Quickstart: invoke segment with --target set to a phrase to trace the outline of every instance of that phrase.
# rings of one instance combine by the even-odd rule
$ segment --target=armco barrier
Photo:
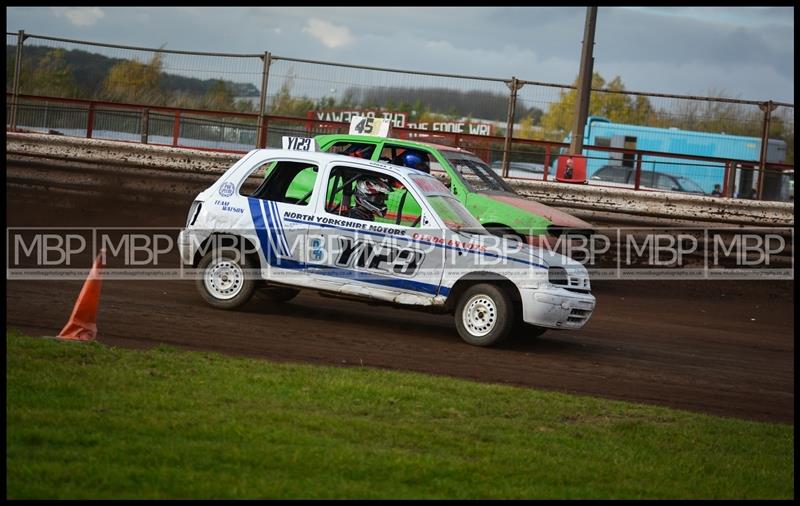
[[[509,183],[522,195],[549,205],[567,210],[576,215],[605,222],[627,222],[631,216],[639,225],[656,226],[669,226],[678,221],[703,222],[727,225],[770,226],[794,226],[794,203],[732,199],[659,192],[634,192],[629,190],[564,183],[508,179]],[[115,167],[119,170],[127,169],[161,173],[166,177],[182,175],[210,175],[220,173],[232,165],[241,155],[113,141],[75,138],[55,135],[7,132],[7,161],[23,158],[36,158],[51,163],[65,163],[76,162]],[[48,178],[46,172],[38,178]]]
[[[569,209],[573,214],[588,218],[593,216],[606,222],[610,215],[625,215],[646,218],[650,225],[665,225],[674,220],[757,226],[792,226],[794,222],[794,203],[712,197],[672,192],[646,192],[604,187],[552,182],[508,180],[509,184],[521,195],[556,207]]]
[[[146,145],[128,142],[77,138],[57,135],[7,132],[7,156],[20,155],[64,161],[83,162],[129,167],[142,167],[172,171],[199,173],[217,173],[223,171],[243,155],[200,150]]]

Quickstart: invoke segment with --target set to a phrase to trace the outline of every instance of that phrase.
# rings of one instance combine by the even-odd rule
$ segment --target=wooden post
[[[593,74],[593,51],[597,11],[597,6],[587,8],[580,68],[571,143],[569,151],[571,155],[582,155],[584,130],[585,125],[588,115]]]

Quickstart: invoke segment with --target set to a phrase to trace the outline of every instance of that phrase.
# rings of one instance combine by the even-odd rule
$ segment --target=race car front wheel
[[[246,274],[249,268],[247,256],[239,254],[239,251],[227,251],[219,252],[215,250],[207,253],[201,260],[198,265],[199,276],[196,280],[196,285],[203,299],[212,306],[221,309],[236,309],[250,300],[256,287],[256,280]]]
[[[514,309],[512,301],[504,290],[492,284],[480,283],[470,287],[463,292],[458,301],[455,312],[455,321],[458,332],[462,339],[470,344],[480,346],[489,346],[499,343],[507,338],[514,326]]]

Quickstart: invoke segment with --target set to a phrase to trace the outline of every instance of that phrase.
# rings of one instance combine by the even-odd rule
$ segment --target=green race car
[[[533,245],[542,245],[543,240],[551,245],[563,234],[586,236],[591,235],[594,227],[588,223],[564,212],[520,196],[482,160],[474,154],[460,148],[372,135],[328,134],[314,137],[320,150],[402,165],[400,161],[404,151],[411,150],[423,155],[431,173],[443,179],[454,195],[485,228],[496,235],[511,236]],[[388,203],[390,210],[397,209],[397,197],[391,196]]]

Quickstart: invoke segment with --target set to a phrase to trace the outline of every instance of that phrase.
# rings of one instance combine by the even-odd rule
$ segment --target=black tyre
[[[522,305],[518,300],[514,305],[515,313],[514,324],[508,340],[512,340],[516,343],[537,338],[550,329],[527,323],[523,319],[523,310]]]
[[[203,299],[211,306],[222,309],[235,309],[249,301],[255,290],[258,279],[254,279],[247,271],[257,267],[249,265],[249,258],[236,250],[225,250],[220,253],[216,250],[211,250],[201,259],[198,265],[199,276],[196,280],[196,285]]]
[[[256,289],[255,294],[257,299],[277,303],[287,302],[295,297],[300,293],[299,289],[284,287],[264,286]]]
[[[520,318],[512,332],[515,340],[520,341],[527,339],[529,340],[537,338],[546,332],[548,328],[526,323]]]
[[[467,343],[478,346],[490,346],[501,342],[508,337],[514,326],[515,317],[513,303],[508,294],[500,287],[486,283],[480,283],[470,287],[461,294],[455,310],[455,323],[460,336]]]

